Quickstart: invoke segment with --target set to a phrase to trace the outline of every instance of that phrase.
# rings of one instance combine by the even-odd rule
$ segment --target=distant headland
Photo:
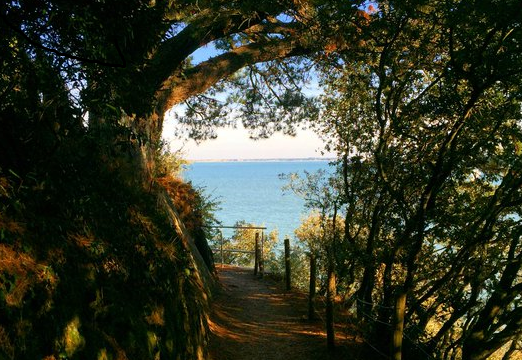
[[[198,159],[186,160],[190,163],[213,162],[298,162],[321,161],[333,161],[336,159],[332,157],[309,157],[305,158],[260,158],[256,159],[256,158],[252,159],[246,158],[248,159]]]

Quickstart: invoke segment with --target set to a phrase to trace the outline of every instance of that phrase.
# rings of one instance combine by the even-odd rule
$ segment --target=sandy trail
[[[337,346],[335,353],[328,353],[326,346],[326,335],[321,321],[310,322],[306,319],[307,301],[305,294],[283,291],[278,284],[270,280],[255,278],[251,269],[232,267],[218,268],[219,278],[224,288],[215,296],[210,325],[212,331],[210,350],[213,360],[305,360],[354,359],[348,354],[349,345],[347,337],[343,335],[339,341],[343,346]]]

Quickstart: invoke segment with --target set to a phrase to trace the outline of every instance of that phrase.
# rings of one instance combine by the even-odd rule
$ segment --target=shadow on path
[[[212,360],[314,360],[353,359],[349,354],[349,341],[345,334],[338,341],[339,345],[334,353],[328,353],[326,346],[326,336],[322,322],[310,322],[306,319],[307,301],[305,294],[283,291],[278,284],[270,280],[255,278],[251,269],[228,267],[217,269],[223,287],[215,297],[210,325],[212,331],[210,349]]]

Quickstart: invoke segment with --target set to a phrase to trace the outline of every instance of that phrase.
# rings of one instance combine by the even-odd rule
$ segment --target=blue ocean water
[[[185,180],[190,181],[196,186],[205,188],[205,193],[221,202],[220,207],[215,216],[224,225],[232,226],[238,221],[243,220],[247,222],[267,227],[266,234],[275,229],[278,230],[280,240],[286,236],[293,238],[295,230],[308,212],[304,205],[304,201],[292,193],[281,191],[286,182],[280,179],[278,174],[298,172],[302,174],[305,170],[311,172],[329,168],[328,161],[318,160],[314,161],[268,161],[196,162],[188,165],[183,173]],[[223,231],[224,236],[230,236],[232,231]]]

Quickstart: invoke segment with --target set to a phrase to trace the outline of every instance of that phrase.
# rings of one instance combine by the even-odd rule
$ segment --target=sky
[[[234,129],[222,129],[218,130],[218,138],[205,141],[199,144],[192,140],[184,141],[175,137],[174,135],[176,123],[172,116],[167,118],[164,124],[163,139],[169,143],[171,151],[181,150],[181,154],[185,159],[190,161],[213,160],[227,160],[238,159],[242,160],[255,159],[305,158],[330,158],[334,157],[334,153],[324,153],[324,144],[315,133],[310,130],[299,130],[297,136],[293,137],[281,134],[274,134],[269,139],[253,140],[249,138],[248,131],[242,128]]]
[[[163,128],[163,139],[169,143],[171,152],[181,150],[182,156],[187,160],[196,160],[259,159],[304,158],[334,158],[335,154],[325,152],[322,140],[311,130],[300,130],[295,137],[288,136],[281,134],[274,134],[268,139],[254,140],[250,139],[247,131],[241,127],[234,129],[218,129],[218,138],[205,141],[199,144],[192,140],[184,141],[174,136],[176,123],[169,110],[166,116]],[[204,61],[218,54],[217,50],[210,44],[195,51],[192,55],[194,65]],[[176,108],[172,109],[176,113]]]

